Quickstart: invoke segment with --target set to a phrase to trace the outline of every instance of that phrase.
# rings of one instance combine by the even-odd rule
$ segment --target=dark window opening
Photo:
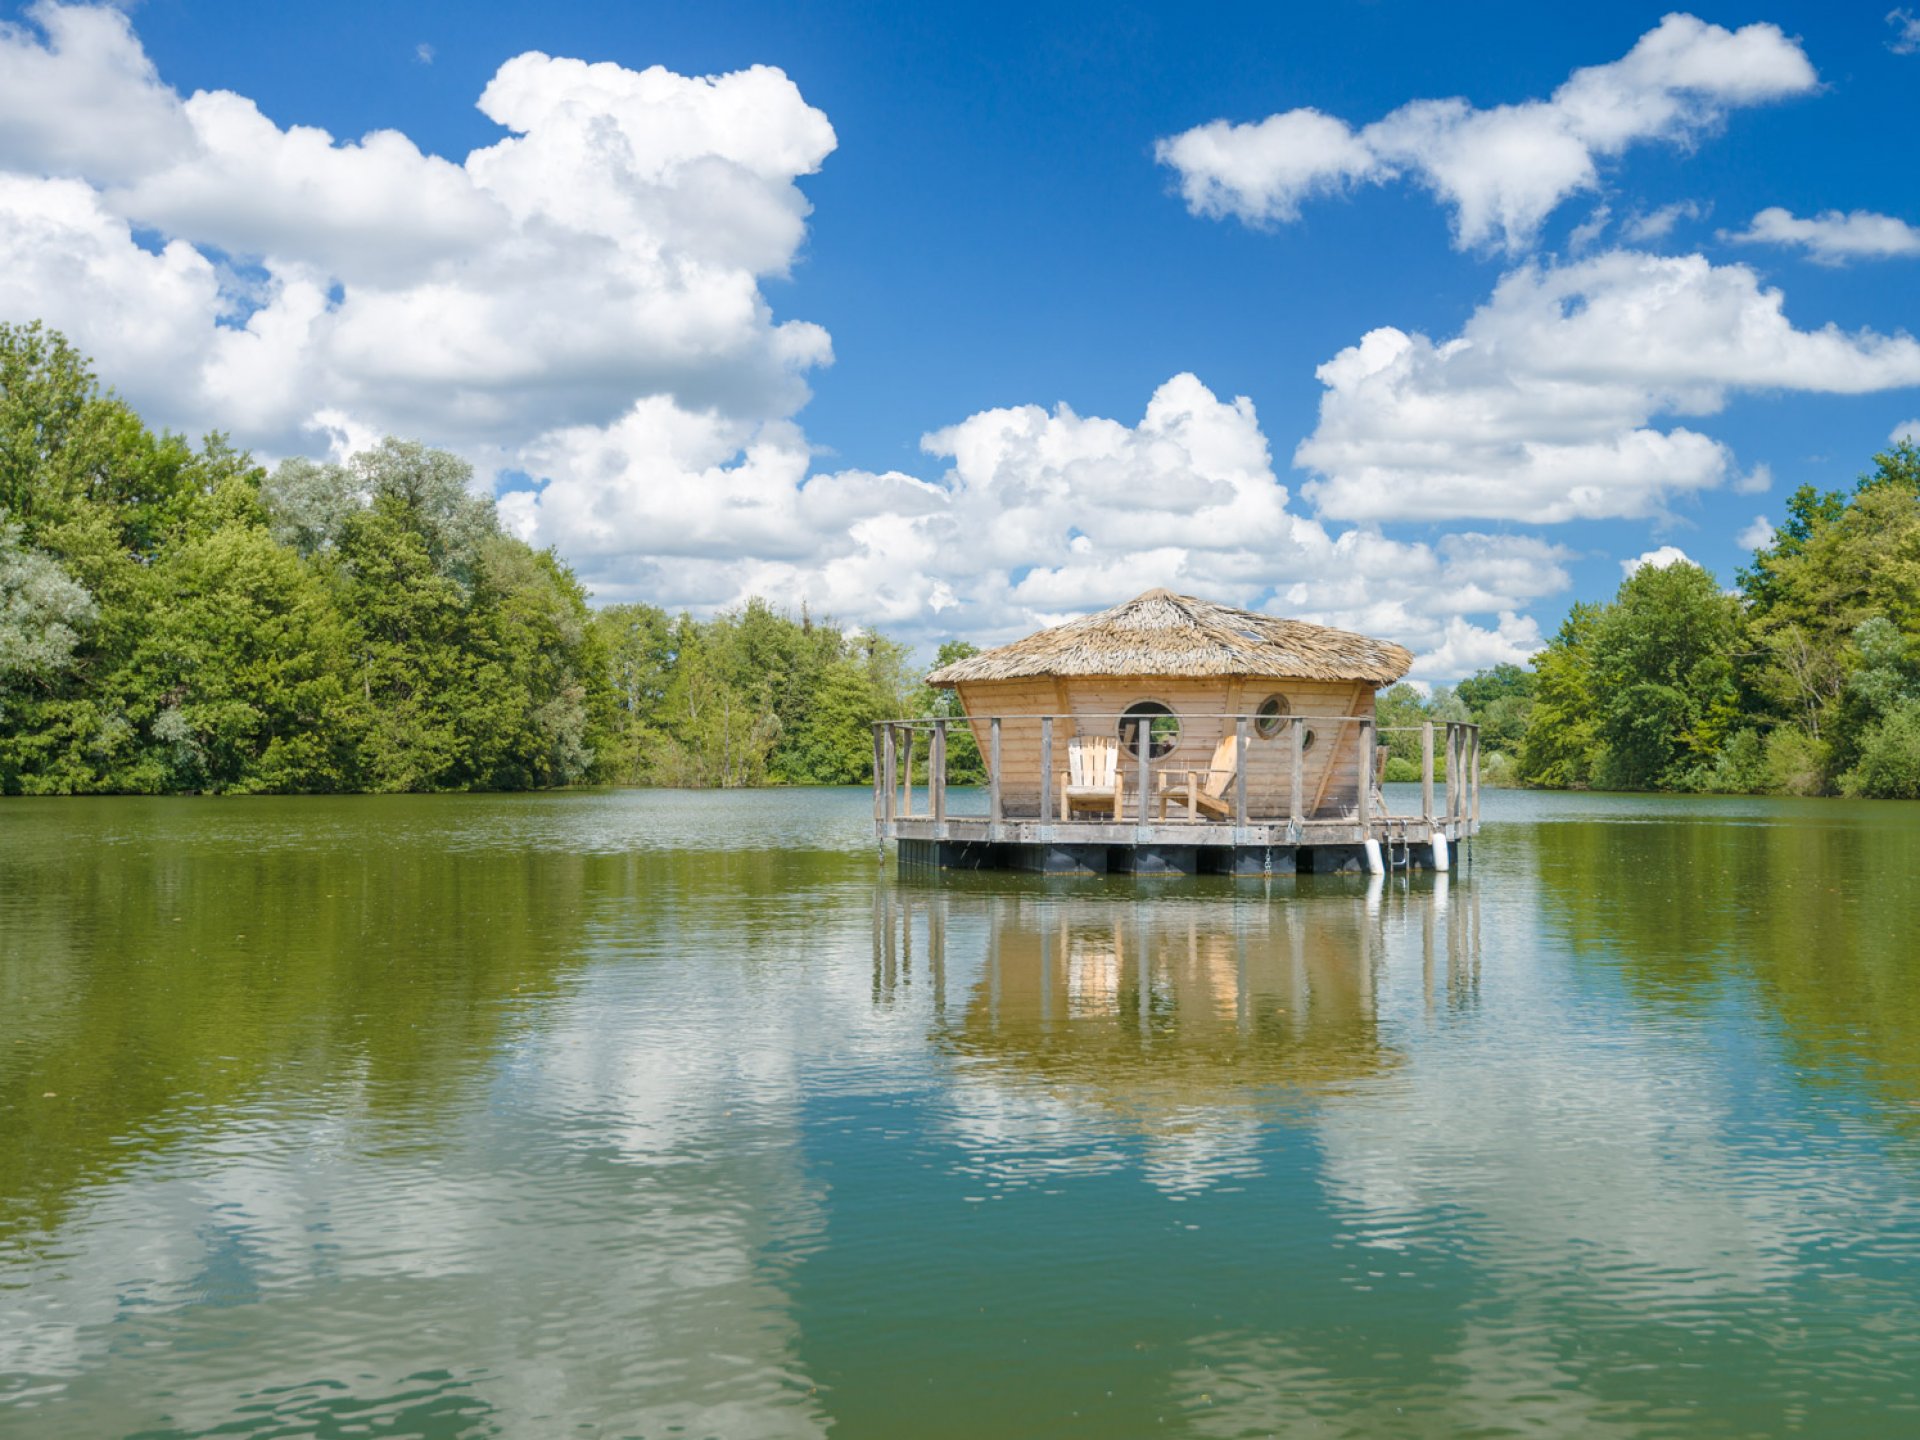
[[[1131,755],[1138,757],[1140,732],[1144,729],[1150,733],[1150,759],[1159,759],[1170,753],[1178,743],[1181,729],[1179,719],[1169,707],[1158,701],[1142,701],[1129,706],[1119,721],[1120,737]]]

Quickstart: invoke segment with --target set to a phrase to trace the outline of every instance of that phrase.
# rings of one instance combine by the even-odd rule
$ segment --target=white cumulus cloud
[[[1736,542],[1741,548],[1756,551],[1771,545],[1775,534],[1775,528],[1772,522],[1763,515],[1756,515],[1751,522],[1740,531],[1736,537]]]
[[[1300,202],[1311,195],[1333,192],[1358,181],[1380,179],[1390,173],[1371,147],[1343,121],[1310,108],[1302,108],[1246,125],[1217,120],[1156,143],[1156,159],[1179,172],[1182,195],[1193,213],[1217,218],[1236,217],[1256,225],[1298,218]]]
[[[153,420],[194,430],[219,424],[268,449],[294,448],[323,411],[511,463],[518,447],[547,427],[611,423],[642,396],[760,421],[789,417],[808,397],[804,374],[832,358],[826,332],[803,321],[775,321],[758,282],[787,271],[804,237],[808,203],[795,184],[835,147],[833,128],[782,72],[764,66],[708,78],[523,54],[502,66],[479,100],[504,137],[457,162],[424,153],[396,131],[342,141],[315,127],[280,125],[246,97],[222,90],[181,97],[161,81],[121,11],[45,3],[30,8],[31,25],[0,28],[1,314],[42,317],[70,332]]]
[[[1682,549],[1671,545],[1664,545],[1633,558],[1620,561],[1623,576],[1630,577],[1643,568],[1665,569],[1677,565],[1692,565],[1697,564]]]
[[[1461,247],[1499,245],[1514,253],[1531,245],[1544,219],[1570,195],[1599,188],[1599,164],[1641,141],[1688,143],[1720,123],[1729,110],[1807,93],[1817,86],[1817,75],[1798,43],[1772,24],[1751,24],[1733,32],[1685,14],[1669,14],[1617,61],[1577,70],[1546,99],[1481,109],[1460,98],[1416,100],[1361,128],[1307,107],[1245,125],[1218,120],[1158,141],[1155,157],[1178,173],[1181,192],[1193,213],[1267,224],[1296,217],[1302,200],[1360,183],[1410,176],[1452,210],[1456,241]]]
[[[1506,275],[1457,336],[1441,341],[1389,327],[1373,331],[1318,369],[1325,388],[1316,430],[1299,445],[1294,460],[1318,476],[1303,489],[1324,517],[1357,520],[1488,518],[1539,523],[1661,515],[1673,497],[1720,486],[1734,466],[1723,443],[1683,426],[1659,429],[1655,416],[1714,414],[1733,390],[1758,387],[1847,394],[1920,384],[1920,346],[1910,336],[1795,328],[1784,313],[1784,297],[1745,266],[1712,266],[1705,258],[1615,251],[1567,265],[1523,267]]]
[[[1801,218],[1782,207],[1769,207],[1755,214],[1746,231],[1722,232],[1722,238],[1733,243],[1778,245],[1802,248],[1815,263],[1840,266],[1851,260],[1896,258],[1920,255],[1920,230],[1897,217],[1861,210],[1850,212],[1828,211],[1813,217]]]
[[[1569,586],[1565,549],[1530,535],[1459,533],[1428,543],[1397,541],[1366,525],[1337,532],[1291,509],[1251,402],[1222,399],[1191,374],[1163,383],[1136,424],[1031,405],[985,410],[925,437],[922,448],[948,466],[937,482],[864,472],[808,473],[806,447],[792,426],[749,426],[642,405],[614,426],[552,436],[538,468],[554,478],[539,492],[504,496],[503,511],[520,532],[569,556],[603,596],[676,596],[711,609],[761,593],[893,627],[917,638],[960,633],[981,642],[1005,639],[1159,585],[1401,640],[1424,652],[1421,669],[1443,679],[1476,656],[1522,657],[1541,643],[1526,606]]]

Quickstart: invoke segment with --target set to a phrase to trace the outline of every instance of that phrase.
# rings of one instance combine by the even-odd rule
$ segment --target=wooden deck
[[[1405,865],[1446,869],[1450,849],[1479,831],[1479,732],[1472,724],[1448,723],[1420,726],[1422,762],[1420,812],[1394,813],[1378,781],[1385,755],[1371,716],[1339,717],[1354,728],[1352,748],[1375,763],[1352,765],[1354,778],[1343,785],[1307,784],[1304,753],[1310,741],[1301,718],[1293,718],[1287,738],[1270,737],[1290,752],[1291,784],[1254,795],[1247,784],[1253,716],[1201,716],[1182,719],[1222,722],[1237,742],[1235,773],[1225,792],[1232,806],[1223,818],[1168,817],[1161,797],[1171,795],[1174,805],[1193,778],[1185,765],[1154,760],[1151,745],[1133,744],[1125,758],[1124,797],[1118,817],[1065,818],[1057,814],[1051,783],[1011,801],[998,782],[1002,729],[1010,724],[1039,724],[1040,775],[1050,777],[1062,768],[1067,735],[1097,733],[1094,722],[1116,718],[1080,714],[881,722],[874,727],[874,822],[878,839],[897,843],[902,864],[1053,871],[1214,872],[1250,874]],[[950,814],[948,784],[951,726],[985,737],[981,755],[988,771],[986,814]]]

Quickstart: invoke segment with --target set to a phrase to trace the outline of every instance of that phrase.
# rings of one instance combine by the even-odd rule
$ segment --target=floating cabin
[[[1072,873],[1276,873],[1448,866],[1448,847],[1478,831],[1478,727],[1451,722],[1414,727],[1423,761],[1418,813],[1390,812],[1382,785],[1387,751],[1375,719],[1375,693],[1403,677],[1414,657],[1399,644],[1154,589],[1120,605],[942,667],[927,682],[956,692],[964,718],[883,721],[874,726],[874,816],[878,837],[896,842],[902,865]],[[988,771],[986,787],[948,793],[949,763],[961,731],[970,736]]]

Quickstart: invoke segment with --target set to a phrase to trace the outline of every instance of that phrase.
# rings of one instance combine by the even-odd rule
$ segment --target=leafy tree
[[[835,661],[826,670],[795,748],[807,776],[818,783],[853,784],[871,780],[873,767],[873,724],[889,716],[884,697],[875,689],[868,669],[852,656]]]
[[[472,493],[472,467],[452,454],[388,436],[373,450],[357,453],[342,464],[321,464],[303,459],[286,460],[262,487],[262,500],[275,536],[309,558],[340,547],[347,527],[367,508],[383,504],[399,515],[418,540],[432,569],[464,587],[472,585],[483,547],[501,532],[492,499]]]
[[[30,548],[23,541],[23,528],[0,517],[0,720],[4,719],[10,690],[46,685],[72,668],[75,651],[84,632],[97,618],[97,608],[88,592],[53,559]]]
[[[87,490],[89,474],[97,470],[108,448],[100,433],[102,396],[88,363],[65,339],[36,322],[22,327],[0,323],[0,509],[20,524],[31,541],[44,528],[60,521]]]
[[[1548,788],[1584,788],[1591,784],[1601,747],[1597,718],[1598,684],[1593,647],[1602,612],[1599,606],[1576,602],[1547,648],[1535,657],[1536,680],[1534,702],[1519,757],[1518,774],[1523,783]]]
[[[1622,584],[1615,602],[1601,613],[1593,634],[1592,651],[1601,744],[1606,748],[1596,779],[1611,788],[1690,788],[1693,771],[1713,764],[1739,713],[1732,660],[1739,642],[1740,616],[1734,601],[1720,592],[1712,576],[1696,565],[1680,564],[1663,567],[1642,566]]]
[[[474,775],[488,788],[544,788],[577,783],[593,775],[598,748],[612,723],[613,703],[610,662],[577,579],[549,553],[535,551],[516,539],[496,534],[478,548],[475,591],[470,601],[470,645],[477,658],[473,681],[478,693],[468,718],[478,748],[471,762]]]
[[[592,624],[608,666],[610,712],[607,738],[603,745],[603,771],[609,778],[626,783],[643,783],[652,778],[668,738],[665,727],[664,708],[676,658],[672,622],[663,610],[647,605],[623,604],[604,607],[593,616]]]
[[[1840,777],[1840,787],[1845,794],[1873,798],[1920,799],[1920,701],[1902,700],[1892,705],[1879,720],[1867,727],[1859,737],[1857,762]]]
[[[349,628],[325,582],[259,526],[230,525],[170,553],[155,569],[150,586],[154,617],[123,672],[120,699],[127,717],[152,738],[140,761],[111,777],[113,788],[214,791],[323,790],[346,788],[356,781],[355,746],[365,721],[364,703],[346,688]]]
[[[1532,671],[1510,663],[1503,663],[1461,681],[1455,691],[1469,709],[1474,722],[1480,726],[1482,746],[1488,756],[1517,756],[1524,742],[1538,676]]]

